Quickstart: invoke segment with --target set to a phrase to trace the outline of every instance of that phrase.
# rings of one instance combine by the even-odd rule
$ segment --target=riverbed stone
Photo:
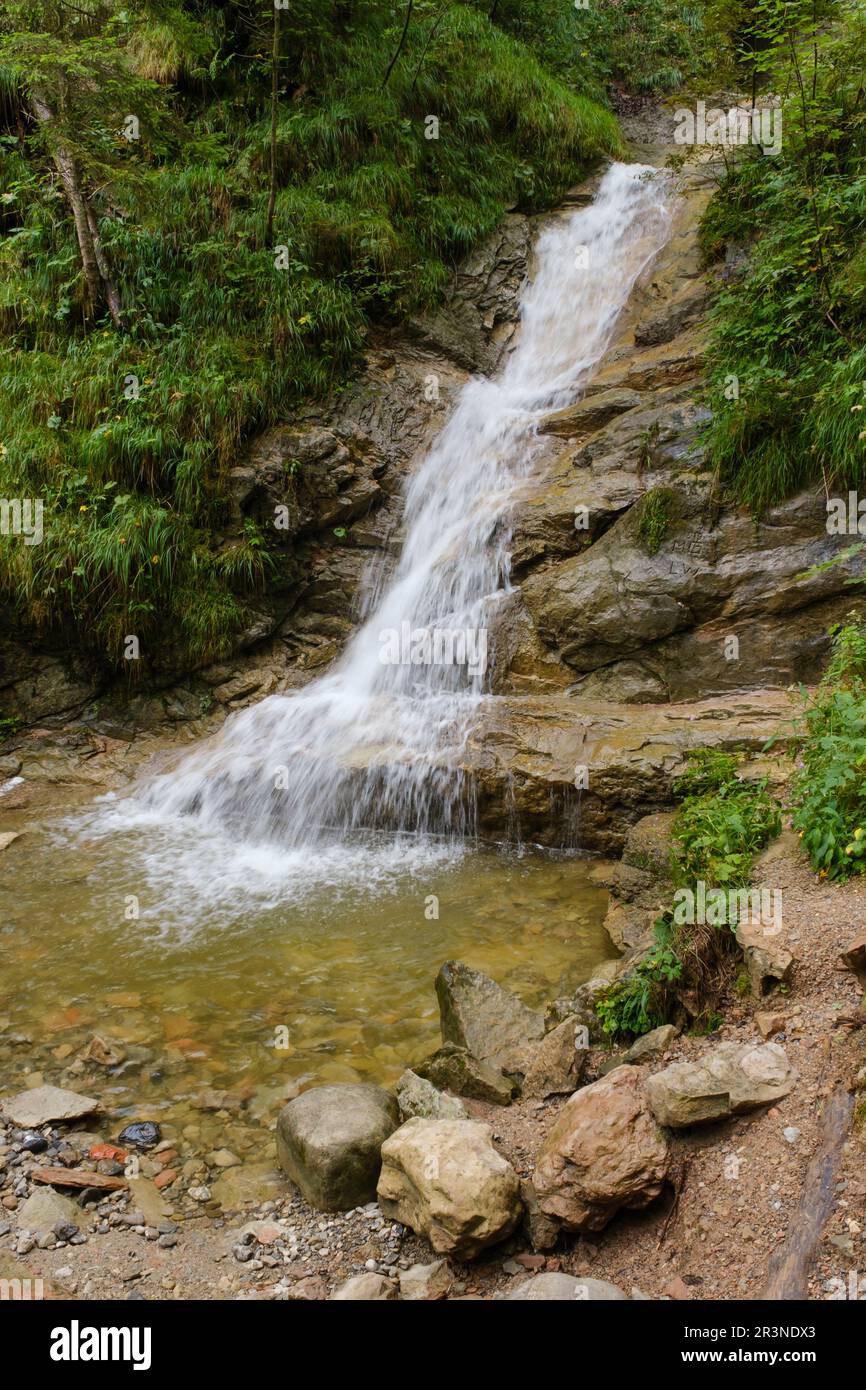
[[[798,1075],[780,1044],[742,1045],[734,1043],[720,1043],[707,1055],[699,1060],[675,1063],[647,1079],[646,1089],[651,1109],[659,1123],[677,1129],[721,1119],[755,1109],[783,1098],[791,1092]]]
[[[510,1104],[516,1089],[514,1083],[499,1070],[481,1061],[467,1050],[452,1043],[446,1043],[428,1058],[413,1068],[419,1076],[429,1081],[438,1089],[469,1098],[502,1105]]]
[[[532,1181],[540,1211],[567,1231],[585,1232],[601,1230],[620,1209],[641,1209],[660,1196],[668,1173],[669,1150],[667,1137],[649,1110],[644,1090],[645,1068],[623,1065],[605,1077],[578,1091],[568,1100],[539,1152]]]
[[[383,1143],[399,1124],[399,1110],[395,1096],[375,1085],[346,1083],[312,1088],[291,1101],[280,1113],[277,1123],[277,1152],[280,1166],[310,1204],[322,1210],[346,1210],[374,1200],[381,1162],[380,1153]]]
[[[523,1281],[505,1294],[505,1300],[511,1301],[627,1301],[627,1296],[620,1288],[606,1281],[587,1277],[576,1277],[560,1272],[544,1272]]]
[[[427,1238],[436,1253],[471,1260],[487,1247],[505,1239],[515,1229],[521,1214],[518,1177],[510,1163],[494,1148],[490,1127],[470,1120],[427,1120],[413,1117],[392,1134],[382,1146],[382,1169],[378,1185],[378,1200],[383,1213]]]
[[[85,1218],[83,1211],[74,1201],[47,1187],[36,1188],[19,1208],[16,1214],[19,1230],[27,1230],[38,1236],[53,1232],[57,1224],[81,1226]]]
[[[393,1281],[375,1272],[366,1272],[351,1277],[330,1295],[330,1301],[386,1301],[398,1299],[399,1294],[398,1285]]]
[[[463,1047],[482,1062],[509,1074],[521,1074],[525,1071],[532,1044],[541,1041],[545,1032],[543,1014],[529,1008],[516,996],[505,990],[485,974],[459,961],[448,961],[440,968],[435,985],[440,1011],[440,1025],[443,1042]]]
[[[401,1272],[399,1277],[401,1298],[406,1301],[433,1301],[446,1298],[454,1282],[454,1278],[447,1260],[443,1258],[426,1264],[416,1264]]]
[[[396,1083],[395,1090],[402,1120],[414,1117],[444,1119],[468,1118],[466,1107],[458,1097],[445,1094],[425,1078],[418,1075],[415,1071],[406,1070]]]
[[[98,1099],[53,1086],[45,1085],[22,1092],[11,1098],[0,1102],[0,1110],[4,1118],[23,1128],[37,1128],[45,1124],[79,1119],[100,1109],[100,1103]]]

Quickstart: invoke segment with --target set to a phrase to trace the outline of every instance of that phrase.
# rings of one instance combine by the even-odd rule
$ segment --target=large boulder
[[[322,1210],[345,1210],[374,1200],[380,1167],[382,1144],[399,1125],[399,1112],[396,1100],[390,1093],[374,1085],[358,1084],[339,1084],[317,1087],[303,1093],[283,1108],[277,1120],[277,1153],[280,1166],[310,1204]]]
[[[384,1214],[426,1237],[437,1254],[473,1259],[482,1249],[506,1238],[514,1229],[521,1215],[518,1177],[511,1165],[494,1148],[490,1128],[470,1120],[426,1120],[415,1117],[404,1124],[382,1145],[382,1169],[378,1185],[379,1202]]]
[[[446,1043],[431,1056],[415,1066],[415,1072],[439,1090],[494,1104],[509,1105],[516,1090],[514,1083],[499,1070],[478,1059],[464,1047],[460,1047],[452,1043]]]
[[[661,1194],[667,1174],[669,1157],[667,1137],[650,1112],[644,1094],[644,1069],[627,1065],[579,1091],[567,1101],[539,1153],[532,1181],[540,1211],[567,1231],[588,1232],[602,1229],[619,1209],[642,1209]]]
[[[647,1079],[646,1090],[652,1113],[660,1123],[672,1128],[685,1128],[695,1124],[721,1119],[771,1103],[789,1094],[798,1077],[780,1044],[745,1045],[722,1043],[700,1061],[675,1063]]]
[[[580,1278],[559,1272],[546,1272],[527,1279],[505,1294],[506,1301],[627,1301],[627,1295],[616,1286],[606,1281],[585,1277]]]
[[[525,1071],[532,1044],[541,1041],[545,1032],[543,1014],[531,1009],[483,973],[457,961],[448,961],[440,968],[435,985],[440,1011],[440,1023],[443,1042],[463,1047],[481,1061],[510,1074],[521,1074]]]

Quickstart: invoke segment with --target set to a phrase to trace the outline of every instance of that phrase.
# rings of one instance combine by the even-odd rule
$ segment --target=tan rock
[[[546,1098],[550,1096],[571,1093],[579,1086],[586,1068],[588,1049],[582,1042],[587,1030],[574,1018],[566,1020],[546,1035],[534,1048],[523,1080],[522,1095],[528,1098]]]
[[[841,959],[847,967],[854,972],[862,985],[866,986],[866,929],[862,929],[858,934],[849,944],[842,953]]]
[[[23,1128],[37,1128],[47,1123],[79,1119],[100,1109],[100,1103],[98,1099],[49,1085],[44,1085],[28,1090],[0,1103],[0,1110],[6,1119]]]
[[[750,982],[753,997],[761,998],[769,987],[776,983],[785,983],[789,980],[794,961],[794,957],[779,937],[769,933],[763,924],[742,920],[736,926],[735,933],[737,941],[743,951]]]
[[[398,1288],[395,1282],[373,1272],[365,1272],[349,1279],[330,1295],[330,1301],[390,1301],[398,1298]]]
[[[754,1016],[755,1023],[762,1037],[766,1040],[770,1039],[774,1034],[784,1030],[788,1021],[788,1017],[785,1013],[757,1012]]]
[[[539,1153],[532,1181],[540,1211],[569,1231],[601,1230],[620,1208],[640,1209],[660,1195],[668,1169],[668,1140],[648,1109],[644,1092],[644,1069],[630,1066],[621,1067],[570,1097]]]
[[[452,1273],[447,1260],[441,1259],[428,1264],[417,1264],[400,1273],[400,1296],[407,1301],[433,1301],[446,1298],[454,1282]]]
[[[742,1046],[734,1043],[720,1043],[701,1061],[676,1063],[648,1078],[645,1088],[652,1111],[659,1123],[675,1128],[683,1128],[751,1110],[780,1099],[790,1093],[797,1079],[797,1073],[789,1062],[783,1048],[775,1043]]]
[[[382,1169],[378,1186],[379,1203],[385,1215],[424,1235],[437,1253],[471,1259],[483,1249],[505,1238],[513,1231],[520,1217],[519,1182],[513,1168],[494,1148],[489,1127],[469,1120],[428,1120],[413,1117],[382,1144]]]

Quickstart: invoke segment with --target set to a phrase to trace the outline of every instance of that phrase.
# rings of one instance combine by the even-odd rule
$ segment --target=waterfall
[[[333,860],[358,829],[384,828],[459,839],[471,829],[470,799],[459,770],[460,757],[486,691],[486,637],[509,585],[509,514],[546,441],[537,431],[543,415],[576,400],[593,376],[638,277],[665,242],[670,226],[665,176],[645,166],[616,163],[606,172],[593,204],[553,220],[537,239],[537,271],[524,290],[518,339],[496,379],[472,379],[462,388],[448,421],[405,488],[403,549],[393,574],[379,579],[364,622],[329,673],[295,694],[272,696],[228,719],[221,732],[112,810],[114,822],[178,827],[187,853],[196,833],[236,861],[244,846],[246,871],[260,870],[279,853],[304,873]]]

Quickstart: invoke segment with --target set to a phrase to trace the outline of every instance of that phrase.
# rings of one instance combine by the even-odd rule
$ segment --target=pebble
[[[801,1134],[800,1129],[794,1126],[790,1126],[783,1129],[782,1134],[786,1141],[791,1144],[795,1143],[799,1138]]]

